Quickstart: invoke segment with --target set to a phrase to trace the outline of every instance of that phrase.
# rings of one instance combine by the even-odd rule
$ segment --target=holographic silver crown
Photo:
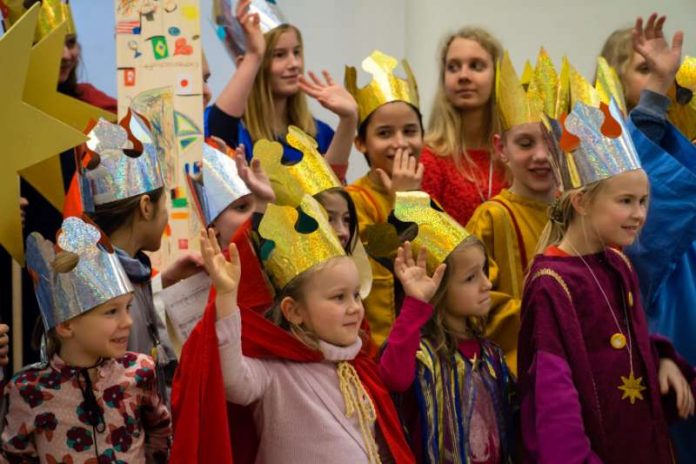
[[[119,124],[113,124],[101,118],[88,134],[85,157],[92,157],[86,164],[80,159],[80,184],[83,207],[86,212],[93,212],[95,206],[126,199],[155,190],[164,186],[164,181],[157,155],[157,148],[146,119],[130,111]]]
[[[222,40],[228,52],[233,60],[246,53],[246,43],[243,29],[235,14],[239,0],[213,0],[213,13],[217,28],[218,37]],[[263,34],[287,22],[282,12],[274,0],[252,0],[251,5],[249,7],[249,13],[258,13],[260,18],[260,27]]]
[[[551,150],[550,162],[554,173],[562,191],[578,188],[632,170],[640,169],[641,165],[633,142],[624,121],[622,112],[613,97],[608,105],[601,102],[598,108],[578,101],[568,115],[557,120],[549,120],[550,130],[549,142],[556,148]]]
[[[58,234],[57,246],[36,232],[29,235],[26,245],[26,255],[27,267],[34,282],[35,291],[46,330],[50,330],[59,324],[82,314],[112,299],[133,291],[131,284],[117,257],[108,243],[100,243],[102,235],[98,229],[76,217],[68,217],[64,221]],[[75,253],[79,257],[76,266],[67,272],[56,272],[53,268],[56,252],[60,250]]]
[[[251,193],[246,185],[239,175],[236,164],[232,158],[207,144],[203,144],[203,155],[202,164],[186,165],[187,183],[201,221],[205,226],[209,226],[228,206],[238,199]]]

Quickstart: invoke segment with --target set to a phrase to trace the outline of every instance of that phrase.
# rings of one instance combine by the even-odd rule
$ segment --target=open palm
[[[241,266],[238,252],[235,243],[229,244],[229,253],[230,257],[229,262],[224,256],[219,246],[215,231],[211,228],[206,231],[202,229],[200,239],[201,251],[206,271],[211,278],[218,294],[236,294],[238,290],[241,273]]]
[[[425,302],[429,302],[435,294],[442,281],[446,264],[440,264],[431,277],[427,274],[426,261],[427,252],[425,248],[421,248],[416,259],[414,259],[411,244],[407,241],[398,250],[394,265],[395,272],[403,288],[406,295]]]
[[[342,86],[335,83],[331,75],[326,71],[322,72],[325,82],[322,82],[311,70],[308,74],[311,80],[301,75],[299,81],[300,87],[305,93],[319,102],[322,106],[340,117],[355,117],[357,120],[358,107],[352,95]]]
[[[643,56],[651,72],[656,74],[662,78],[675,75],[680,65],[683,40],[683,32],[678,32],[674,34],[671,46],[667,41],[664,35],[663,28],[666,18],[665,16],[658,17],[654,12],[649,18],[644,28],[642,18],[637,18],[632,34],[633,45],[636,52]]]

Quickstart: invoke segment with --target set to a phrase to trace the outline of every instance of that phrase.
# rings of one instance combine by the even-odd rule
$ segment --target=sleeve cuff
[[[639,107],[646,112],[654,116],[662,118],[666,118],[667,110],[671,102],[669,98],[664,95],[648,90],[642,90],[638,106]]]
[[[241,318],[239,309],[236,309],[230,316],[217,320],[215,324],[218,341],[219,346],[227,345],[235,341],[241,339]]]

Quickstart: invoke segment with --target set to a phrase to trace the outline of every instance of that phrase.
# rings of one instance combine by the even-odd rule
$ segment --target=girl
[[[667,340],[648,335],[636,277],[630,262],[618,249],[632,244],[645,220],[649,185],[617,106],[592,108],[579,101],[554,137],[560,135],[560,146],[571,153],[559,153],[559,161],[551,157],[564,192],[551,210],[551,220],[539,241],[543,254],[537,255],[528,274],[523,295],[521,332],[519,338],[519,370],[522,399],[522,428],[526,458],[531,462],[672,463],[673,459],[665,418],[676,410],[682,418],[693,414],[694,402],[689,383],[695,380],[694,370],[680,359]],[[610,165],[602,161],[602,155],[611,149],[612,153]],[[571,172],[563,161],[572,155],[575,162]],[[604,134],[610,124],[614,126],[609,136]]]
[[[283,140],[289,125],[295,125],[318,141],[320,151],[331,165],[339,166],[345,176],[351,145],[357,123],[357,107],[350,95],[340,86],[335,84],[328,73],[324,72],[325,83],[310,72],[310,82],[302,76],[304,64],[302,35],[296,27],[286,23],[275,5],[269,6],[267,0],[247,0],[239,3],[236,13],[236,20],[222,21],[227,30],[233,27],[231,23],[237,21],[244,27],[246,43],[244,55],[235,55],[239,67],[235,75],[216,101],[216,110],[210,112],[209,123],[218,129],[210,134],[219,135],[226,132],[236,134],[236,139],[223,137],[231,147],[241,143],[250,148],[258,139]],[[340,117],[336,133],[326,124],[312,117],[303,92],[316,99],[324,107]],[[261,32],[258,15],[249,11],[268,11],[268,7],[273,14],[267,17],[271,28]],[[286,161],[292,162],[298,159],[300,154],[286,146],[284,156]],[[233,33],[227,32],[228,40],[239,42]],[[214,116],[218,121],[210,120]]]
[[[81,193],[85,211],[109,238],[114,245],[115,251],[135,290],[131,314],[134,322],[128,343],[129,350],[151,354],[156,358],[158,370],[163,382],[170,386],[176,364],[176,357],[170,342],[164,322],[156,313],[153,301],[152,267],[145,251],[156,251],[160,248],[161,240],[168,218],[164,185],[155,149],[149,130],[149,123],[138,115],[129,112],[118,126],[101,119],[90,132],[80,173]],[[184,255],[162,273],[159,287],[166,287],[199,271],[200,256]],[[164,383],[161,392],[165,397]]]
[[[497,39],[483,29],[472,27],[466,27],[446,38],[440,52],[440,71],[439,86],[433,107],[421,160],[425,167],[423,187],[448,213],[463,225],[467,223],[476,208],[482,203],[497,195],[506,184],[504,167],[491,153],[490,141],[493,134],[501,132],[495,109],[495,64],[502,55],[502,49]]]
[[[55,245],[34,232],[27,240],[27,264],[33,276],[47,337],[48,362],[30,366],[15,375],[5,389],[9,403],[2,436],[2,453],[11,462],[166,462],[170,432],[169,414],[158,392],[154,363],[149,356],[125,351],[133,320],[128,313],[134,294],[130,282],[108,242],[95,227],[71,216],[65,220]]]
[[[552,63],[546,52],[542,48],[532,78],[534,89],[547,84],[549,91],[534,93],[525,93],[507,52],[498,64],[497,73],[497,107],[502,125],[503,133],[493,135],[493,144],[497,156],[505,163],[513,178],[511,186],[478,207],[467,225],[467,230],[481,239],[489,253],[489,273],[493,286],[493,299],[490,318],[487,327],[487,335],[504,349],[510,370],[516,374],[517,364],[517,337],[519,330],[519,303],[511,304],[507,296],[519,301],[522,295],[523,279],[547,220],[547,211],[556,190],[555,182],[548,159],[548,149],[541,120],[542,112],[532,110],[538,102],[543,109],[551,108],[549,117],[555,117],[556,104],[555,100],[558,79]],[[551,96],[551,101],[538,101],[536,94]]]
[[[404,81],[393,75],[397,60],[376,50],[372,55],[363,61],[363,68],[374,74],[376,78],[367,86],[358,90],[356,83],[356,70],[349,67],[346,73],[346,86],[359,104],[360,123],[354,145],[366,158],[371,170],[367,174],[346,188],[352,198],[356,208],[360,233],[363,243],[369,244],[369,226],[384,223],[393,207],[394,193],[398,191],[419,190],[424,168],[418,161],[423,144],[423,131],[421,114],[418,108],[418,98],[416,82],[408,66],[404,61],[408,80]],[[390,269],[391,265],[371,258],[373,281],[371,294],[365,299],[366,316],[374,343],[379,347],[385,341],[396,315],[396,301],[393,275]],[[398,82],[399,92],[393,92],[389,89],[372,90],[371,86],[379,86],[381,82]]]
[[[511,408],[512,378],[508,370],[501,350],[482,336],[491,300],[491,284],[487,277],[486,254],[481,242],[447,217],[456,232],[436,240],[427,241],[421,230],[415,240],[420,249],[415,261],[408,241],[398,250],[394,267],[406,295],[401,311],[390,334],[380,361],[380,376],[392,391],[403,393],[402,414],[414,450],[421,462],[435,463],[452,462],[512,462]],[[431,270],[437,265],[430,278],[426,267],[426,242],[436,251],[427,267]],[[398,218],[401,205],[396,204],[395,214]],[[447,243],[449,247],[438,247],[438,243]],[[427,227],[425,221],[419,227]]]
[[[229,247],[230,262],[223,256],[211,231],[202,234],[202,249],[206,266],[216,288],[215,303],[222,369],[228,400],[243,405],[254,403],[254,418],[259,440],[256,462],[334,462],[338,463],[375,462],[393,459],[395,463],[413,462],[413,458],[402,436],[397,417],[388,394],[375,375],[375,367],[361,351],[363,345],[359,333],[363,310],[359,295],[360,279],[356,266],[344,253],[315,201],[306,195],[300,209],[270,205],[259,227],[259,234],[267,241],[261,245],[260,253],[269,276],[279,290],[274,310],[286,331],[247,311],[242,314],[236,307],[240,270],[236,247]],[[268,359],[253,359],[242,354],[242,343],[245,352]],[[303,260],[295,259],[301,249]],[[250,446],[247,442],[234,446]]]
[[[636,40],[635,51],[644,59],[650,71],[638,104],[630,114],[632,137],[651,186],[651,206],[645,224],[636,243],[626,250],[636,269],[651,331],[668,337],[690,364],[696,363],[696,347],[692,335],[696,329],[696,317],[692,302],[696,300],[696,209],[693,202],[696,192],[696,148],[669,122],[666,112],[671,102],[666,96],[673,85],[681,56],[682,33],[676,33],[670,48],[662,30],[663,21],[652,15],[643,28],[643,21],[639,18],[634,29]],[[692,462],[696,460],[696,444],[693,439],[696,429],[696,418],[673,425],[671,432],[680,462]]]

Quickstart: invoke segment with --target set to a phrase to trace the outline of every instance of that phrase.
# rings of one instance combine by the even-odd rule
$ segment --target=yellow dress
[[[365,313],[370,329],[372,340],[380,347],[385,341],[396,318],[394,288],[394,277],[391,271],[372,258],[370,258],[373,277],[372,291],[364,301]],[[385,223],[393,207],[393,201],[387,191],[383,187],[372,180],[367,174],[346,188],[355,205],[361,239],[366,244],[365,228],[371,224]]]
[[[548,220],[547,211],[549,204],[521,196],[504,189],[497,195],[477,208],[466,227],[470,232],[480,238],[487,248],[489,259],[489,276],[493,284],[491,311],[487,328],[487,337],[497,343],[504,351],[510,370],[517,373],[517,343],[520,326],[520,300],[522,296],[524,276],[533,258],[538,240]]]

